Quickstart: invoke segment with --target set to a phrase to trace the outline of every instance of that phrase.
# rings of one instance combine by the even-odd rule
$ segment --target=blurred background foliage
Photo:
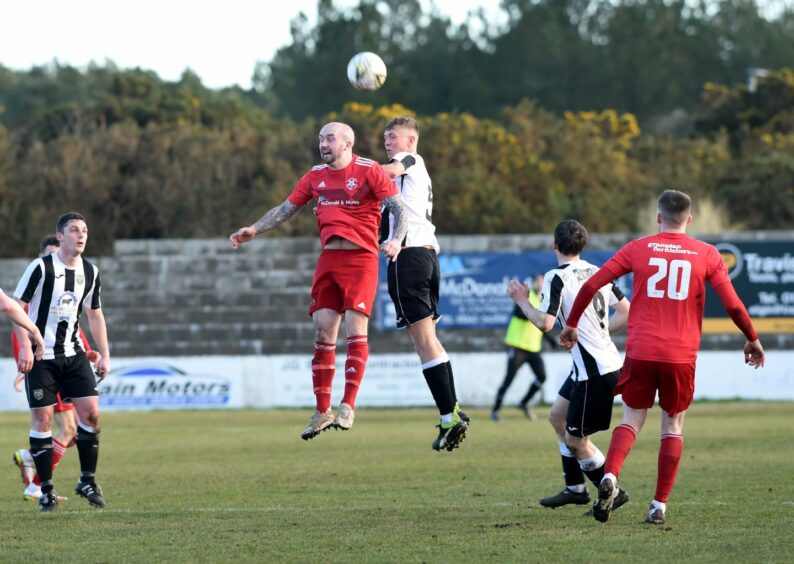
[[[326,120],[344,120],[357,131],[356,153],[383,161],[383,125],[392,115],[415,114],[421,125],[420,149],[433,176],[436,223],[441,233],[517,233],[549,231],[563,216],[581,219],[592,232],[646,231],[653,228],[653,196],[668,186],[686,190],[696,199],[694,232],[792,228],[794,214],[794,10],[785,8],[770,17],[755,0],[682,1],[660,0],[502,0],[506,25],[495,26],[478,13],[457,27],[437,12],[425,12],[416,0],[361,0],[356,7],[341,10],[330,0],[319,0],[319,18],[312,27],[302,15],[292,22],[292,42],[254,70],[254,88],[206,89],[198,76],[187,70],[178,82],[167,82],[144,69],[118,69],[111,63],[78,69],[56,63],[19,72],[0,66],[0,257],[32,256],[42,235],[53,230],[56,215],[75,208],[87,216],[92,235],[91,255],[110,253],[116,238],[218,237],[253,221],[288,195],[298,177],[317,161],[316,133]],[[376,93],[356,92],[345,81],[347,58],[361,49],[380,52],[390,69],[386,85]],[[315,233],[313,214],[304,211],[276,232],[278,236]],[[752,67],[771,69],[748,87],[746,72]]]

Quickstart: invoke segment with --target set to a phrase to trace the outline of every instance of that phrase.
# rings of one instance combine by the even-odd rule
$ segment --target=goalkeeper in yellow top
[[[515,306],[506,332],[505,341],[508,353],[507,370],[503,381],[497,392],[494,404],[491,413],[491,419],[498,422],[504,396],[520,368],[525,364],[529,364],[535,378],[528,390],[520,402],[518,406],[530,420],[536,420],[535,416],[528,403],[541,388],[546,379],[545,367],[541,354],[542,338],[546,338],[553,348],[558,348],[554,339],[540,331],[524,314],[519,307]],[[537,309],[541,304],[540,292],[543,280],[543,274],[533,276],[533,281],[529,296],[529,302]]]

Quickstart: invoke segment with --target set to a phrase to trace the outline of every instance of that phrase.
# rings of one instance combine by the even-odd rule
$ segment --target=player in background
[[[101,308],[99,270],[82,256],[88,239],[88,230],[85,220],[79,213],[69,212],[58,218],[55,235],[60,243],[59,251],[30,262],[16,289],[15,296],[20,303],[29,304],[29,315],[44,336],[45,345],[42,359],[34,361],[29,337],[17,329],[20,346],[18,369],[26,374],[26,393],[31,412],[30,450],[41,482],[40,511],[52,511],[58,509],[58,499],[53,487],[52,474],[53,458],[52,419],[59,392],[63,401],[70,401],[74,404],[79,420],[76,438],[81,470],[75,491],[93,506],[103,507],[107,504],[95,479],[99,450],[99,403],[96,377],[78,339],[79,317],[85,306],[85,313],[101,357],[96,368],[96,375],[101,381],[110,370],[109,351],[105,320]]]
[[[319,151],[323,163],[315,166],[301,178],[288,198],[281,204],[270,210],[252,225],[240,228],[230,236],[233,249],[284,223],[313,198],[316,202],[315,216],[319,228],[322,250],[315,270],[308,310],[315,325],[315,341],[312,373],[316,410],[301,436],[306,441],[332,426],[346,431],[353,426],[355,401],[365,370],[368,353],[368,323],[377,288],[378,266],[378,230],[382,205],[397,218],[394,238],[381,244],[381,249],[392,261],[397,258],[406,228],[400,196],[393,183],[378,163],[353,154],[354,132],[347,124],[333,122],[324,125],[319,134]],[[348,344],[345,368],[345,391],[337,415],[333,414],[330,404],[335,368],[336,343],[339,328],[343,315]]]
[[[507,369],[502,383],[498,390],[490,416],[493,421],[498,422],[500,418],[500,410],[503,402],[503,398],[521,367],[525,364],[529,366],[535,377],[527,392],[518,405],[528,419],[535,420],[536,416],[530,407],[529,403],[542,386],[546,379],[545,365],[541,355],[542,341],[544,337],[555,349],[558,345],[549,334],[538,329],[525,315],[518,305],[515,305],[509,322],[505,337],[505,343],[507,347]],[[542,289],[543,274],[533,276],[528,298],[530,304],[536,308],[540,306],[541,302],[539,295]]]
[[[388,264],[388,289],[396,311],[398,328],[407,328],[422,366],[423,374],[440,414],[439,434],[432,444],[432,449],[453,451],[465,437],[469,422],[468,416],[459,409],[450,360],[436,334],[436,323],[440,316],[437,310],[441,274],[437,255],[439,248],[432,219],[433,202],[432,183],[422,157],[417,152],[419,128],[414,118],[402,116],[393,118],[386,124],[384,132],[384,146],[390,162],[382,167],[393,178],[401,196],[405,211],[408,233],[397,239],[393,214],[384,214],[383,236],[387,239],[395,239],[403,246],[399,256]]]
[[[70,403],[63,403],[58,393],[58,402],[55,406],[53,417],[56,427],[56,432],[53,438],[53,459],[52,468],[54,472],[67,448],[71,447],[74,443],[78,421],[74,406]],[[38,500],[41,495],[41,483],[38,475],[35,470],[35,465],[29,449],[24,448],[16,450],[12,458],[14,462],[19,468],[25,489],[22,496],[27,500]],[[60,244],[55,235],[47,235],[42,241],[39,248],[38,257],[46,256],[58,251]],[[81,327],[79,333],[82,346],[90,362],[97,365],[101,355],[91,349],[89,342]],[[20,345],[15,332],[11,332],[11,339],[12,352],[15,360],[19,358]],[[21,392],[25,374],[21,371],[15,379],[14,387],[17,392]]]
[[[693,398],[696,358],[700,342],[707,281],[713,288],[733,321],[747,339],[744,349],[745,362],[756,368],[764,366],[765,354],[746,309],[735,292],[723,260],[715,247],[686,235],[686,228],[692,221],[690,196],[677,190],[666,190],[658,198],[656,219],[661,233],[632,241],[625,245],[586,283],[577,297],[560,338],[561,345],[567,348],[574,347],[580,337],[578,330],[579,319],[600,287],[625,274],[633,272],[633,304],[629,317],[625,364],[614,393],[622,393],[624,409],[623,422],[613,430],[603,478],[593,510],[597,521],[607,521],[614,506],[619,474],[658,392],[661,415],[661,439],[659,451],[656,490],[647,514],[646,523],[661,524],[665,522],[667,502],[673,487],[683,448],[682,432],[685,413]]]
[[[585,475],[597,486],[604,474],[604,455],[589,438],[592,434],[609,428],[613,407],[613,390],[621,370],[622,360],[609,334],[623,327],[628,319],[630,304],[617,286],[609,285],[590,298],[583,320],[581,341],[572,349],[573,365],[571,373],[562,386],[549,414],[549,420],[557,435],[566,487],[558,494],[540,500],[541,505],[553,508],[569,504],[583,505],[591,502],[585,483]],[[553,247],[559,266],[547,272],[543,281],[541,305],[536,309],[529,301],[529,288],[515,280],[508,282],[508,294],[535,326],[546,333],[553,328],[557,319],[564,322],[583,283],[597,271],[597,267],[581,259],[580,255],[587,243],[588,233],[578,221],[564,220],[555,227]],[[628,494],[621,489],[614,504],[619,507],[628,501]],[[615,314],[609,319],[609,306],[615,308]]]

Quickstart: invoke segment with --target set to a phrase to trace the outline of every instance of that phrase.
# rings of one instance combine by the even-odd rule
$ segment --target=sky
[[[163,80],[176,81],[187,67],[196,73],[206,87],[219,88],[236,84],[249,89],[256,61],[269,61],[278,48],[291,42],[289,22],[302,10],[312,22],[316,22],[318,0],[226,0],[222,2],[202,0],[139,0],[133,3],[114,0],[49,0],[29,1],[13,0],[4,4],[0,13],[0,65],[16,70],[24,70],[56,60],[61,64],[83,68],[92,61],[102,65],[109,59],[122,68],[138,67],[155,71]],[[497,20],[501,13],[498,0],[432,0],[439,12],[457,23],[463,22],[468,12],[481,6]],[[336,0],[336,6],[345,7],[359,4],[353,0]],[[430,0],[422,0],[424,6],[429,10]]]

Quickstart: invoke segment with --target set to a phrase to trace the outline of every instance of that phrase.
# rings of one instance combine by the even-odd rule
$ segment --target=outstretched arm
[[[392,239],[385,241],[381,246],[382,252],[394,262],[401,249],[403,240],[407,232],[408,227],[407,220],[401,197],[398,193],[381,201],[385,209],[383,213],[391,213],[395,219],[395,225]]]
[[[529,289],[527,285],[522,283],[515,279],[508,281],[507,289],[507,293],[524,314],[531,323],[544,333],[552,329],[555,321],[555,317],[541,311],[533,306],[529,301]]]
[[[233,248],[237,248],[243,243],[250,241],[257,235],[273,229],[285,222],[295,214],[300,208],[286,199],[282,204],[271,209],[257,221],[249,227],[242,227],[230,236],[230,240],[232,244]]]

